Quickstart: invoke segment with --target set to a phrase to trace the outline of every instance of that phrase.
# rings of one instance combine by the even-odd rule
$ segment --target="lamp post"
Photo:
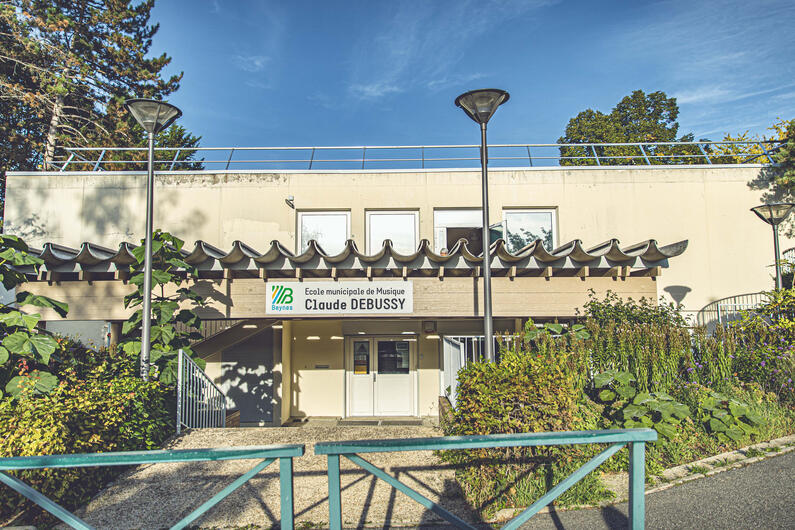
[[[484,352],[487,361],[492,363],[495,359],[493,341],[492,308],[491,295],[490,247],[488,201],[488,163],[487,140],[487,124],[499,106],[507,101],[510,97],[507,91],[496,89],[480,89],[467,92],[457,97],[454,104],[459,107],[474,121],[480,125],[481,135],[482,195],[482,212],[483,220],[482,235],[484,290],[483,302],[484,308]]]
[[[794,203],[771,203],[757,206],[750,209],[761,219],[772,226],[774,242],[774,259],[776,274],[775,287],[776,291],[781,289],[781,270],[780,266],[778,226],[782,223],[795,207]]]
[[[151,331],[151,299],[152,265],[153,200],[154,188],[154,136],[169,126],[183,114],[177,107],[165,102],[146,99],[129,99],[124,103],[128,110],[148,134],[148,150],[147,193],[145,245],[145,256],[142,317],[141,358],[140,372],[143,380],[147,382],[149,375],[149,367]]]

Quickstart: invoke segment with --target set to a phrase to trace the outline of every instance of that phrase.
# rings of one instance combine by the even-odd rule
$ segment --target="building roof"
[[[258,277],[267,278],[407,276],[466,276],[479,275],[483,260],[482,254],[472,252],[465,239],[460,239],[446,255],[436,254],[428,240],[423,239],[414,254],[401,254],[395,250],[390,240],[385,240],[380,250],[370,255],[360,252],[354,240],[348,240],[340,254],[326,254],[316,241],[312,240],[304,252],[296,255],[275,239],[263,253],[240,241],[235,241],[230,251],[226,252],[203,241],[196,241],[192,251],[182,250],[185,262],[196,268],[199,277]],[[547,252],[540,239],[513,253],[509,251],[503,239],[491,244],[492,274],[513,276],[656,275],[658,267],[668,267],[668,259],[682,254],[687,248],[688,240],[660,246],[653,239],[622,247],[617,239],[611,239],[589,248],[584,247],[580,240],[574,240]],[[76,249],[48,242],[38,255],[45,261],[37,276],[31,267],[25,270],[33,279],[55,281],[124,279],[130,275],[130,266],[136,262],[132,252],[136,245],[124,241],[116,251],[87,241]]]

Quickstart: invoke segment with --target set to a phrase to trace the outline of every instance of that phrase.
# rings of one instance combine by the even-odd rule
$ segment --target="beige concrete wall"
[[[770,288],[772,253],[771,230],[748,210],[760,202],[760,193],[747,187],[762,169],[756,166],[677,167],[656,166],[623,168],[532,168],[521,170],[490,170],[490,203],[492,223],[500,219],[502,208],[557,208],[560,243],[579,237],[589,246],[614,236],[629,245],[652,237],[665,244],[688,238],[690,245],[684,256],[673,259],[659,282],[659,294],[680,298],[688,310],[696,310],[718,297]],[[166,174],[157,179],[155,225],[191,242],[199,238],[227,250],[234,240],[241,240],[260,250],[275,238],[295,248],[296,210],[342,209],[351,210],[351,234],[361,249],[365,249],[365,209],[416,208],[419,212],[420,237],[433,239],[433,209],[480,206],[480,175],[478,171],[224,173],[208,174]],[[141,174],[102,173],[37,173],[7,175],[6,232],[23,236],[34,246],[50,241],[74,247],[87,240],[115,248],[123,240],[135,241],[143,236],[144,178]],[[283,200],[289,195],[295,196],[295,211]],[[793,246],[795,241],[783,238],[782,248]]]
[[[588,290],[593,289],[600,298],[609,290],[627,298],[655,297],[659,280],[653,277],[590,277],[553,277],[548,279],[540,277],[496,277],[492,279],[493,311],[494,317],[536,317],[575,316],[576,312],[588,299]],[[29,282],[26,286],[26,290],[62,301],[69,305],[68,318],[72,320],[126,320],[136,308],[123,308],[123,297],[134,289],[130,284],[110,280],[100,281]],[[414,310],[411,316],[421,318],[471,317],[482,316],[482,280],[469,277],[447,277],[443,278],[416,278],[407,280],[413,282]],[[241,279],[227,280],[192,280],[187,284],[207,298],[207,306],[195,309],[202,318],[211,319],[273,318],[266,312],[267,283],[259,279]],[[29,308],[41,313],[43,320],[60,319],[53,310],[42,308]],[[358,319],[360,315],[340,315],[344,319]],[[166,292],[173,295],[175,290],[172,285]],[[392,279],[397,283],[404,280]]]
[[[341,321],[302,320],[292,322],[292,399],[291,415],[295,417],[320,416],[339,417],[344,415],[344,395],[345,390],[344,367],[344,341],[331,339],[332,335],[342,337],[342,326]],[[320,340],[307,340],[307,336],[317,336]],[[328,365],[328,369],[316,368],[316,365]]]

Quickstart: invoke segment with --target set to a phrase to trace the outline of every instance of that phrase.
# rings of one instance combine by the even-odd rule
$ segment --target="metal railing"
[[[196,332],[200,334],[202,338],[191,339],[192,343],[207,339],[221,332],[249,319],[202,319],[198,329],[181,322],[176,323],[175,328],[181,332]]]
[[[155,169],[159,171],[178,171],[201,170],[216,171],[258,169],[329,170],[472,168],[480,166],[479,145],[412,145],[408,146],[318,146],[296,147],[220,147],[176,148],[161,147],[155,149]],[[773,154],[778,150],[778,141],[714,141],[617,143],[531,144],[494,144],[489,146],[489,164],[494,167],[524,167],[570,165],[604,165],[711,164],[774,164]],[[56,171],[145,170],[147,148],[120,147],[64,147],[44,170]]]
[[[740,310],[756,309],[764,300],[764,292],[757,292],[732,296],[717,300],[710,303],[703,307],[696,315],[696,323],[700,326],[706,327],[709,332],[713,332],[717,325],[727,322],[730,315],[729,310],[734,309],[732,315],[738,315]]]
[[[442,335],[443,365],[441,375],[442,389],[454,408],[457,404],[457,390],[458,382],[457,377],[458,371],[470,363],[478,361],[484,354],[484,335]],[[494,343],[495,361],[499,362],[501,347],[511,345],[518,336],[503,334],[494,334]]]
[[[293,458],[302,456],[306,450],[303,444],[256,446],[230,448],[165,450],[36,456],[0,458],[0,482],[32,501],[73,528],[84,530],[93,529],[90,525],[21,480],[4,472],[39,469],[137,465],[146,464],[233,460],[262,460],[253,467],[170,528],[177,529],[185,528],[279,458],[280,482],[281,528],[294,528],[293,471]]]
[[[610,446],[551,489],[539,499],[504,526],[503,530],[512,530],[517,528],[629,443],[629,520],[631,528],[636,530],[645,528],[645,442],[657,440],[657,432],[651,429],[616,429],[612,430],[530,433],[385,440],[371,440],[316,443],[314,450],[316,455],[327,454],[328,462],[329,521],[331,529],[338,530],[342,528],[341,485],[340,478],[340,456],[344,457],[411,498],[458,528],[476,528],[361,457],[358,453],[368,453],[518,447],[605,443]]]
[[[180,349],[178,355],[177,397],[176,418],[176,433],[180,434],[182,426],[189,428],[213,428],[226,427],[226,396],[194,361]]]

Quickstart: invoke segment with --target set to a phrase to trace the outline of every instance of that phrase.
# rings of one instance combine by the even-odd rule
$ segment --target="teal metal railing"
[[[36,456],[0,458],[0,481],[27,498],[72,527],[81,530],[87,530],[92,528],[83,520],[17,478],[5,472],[12,471],[53,468],[67,468],[105,466],[119,466],[164,463],[235,460],[261,460],[257,464],[170,528],[177,529],[185,528],[272,463],[278,458],[280,475],[281,528],[294,528],[293,477],[293,459],[304,454],[305,448],[303,444],[256,446],[208,449],[165,450]]]
[[[657,440],[657,432],[651,429],[616,429],[612,430],[555,432],[403,439],[349,441],[316,443],[314,453],[328,455],[329,523],[332,530],[342,529],[340,466],[340,455],[344,457],[411,498],[447,521],[461,528],[476,528],[359,456],[359,453],[520,447],[584,444],[611,444],[607,448],[553,488],[504,526],[502,530],[511,530],[518,527],[625,446],[629,444],[629,520],[631,528],[637,530],[645,528],[645,443]]]

